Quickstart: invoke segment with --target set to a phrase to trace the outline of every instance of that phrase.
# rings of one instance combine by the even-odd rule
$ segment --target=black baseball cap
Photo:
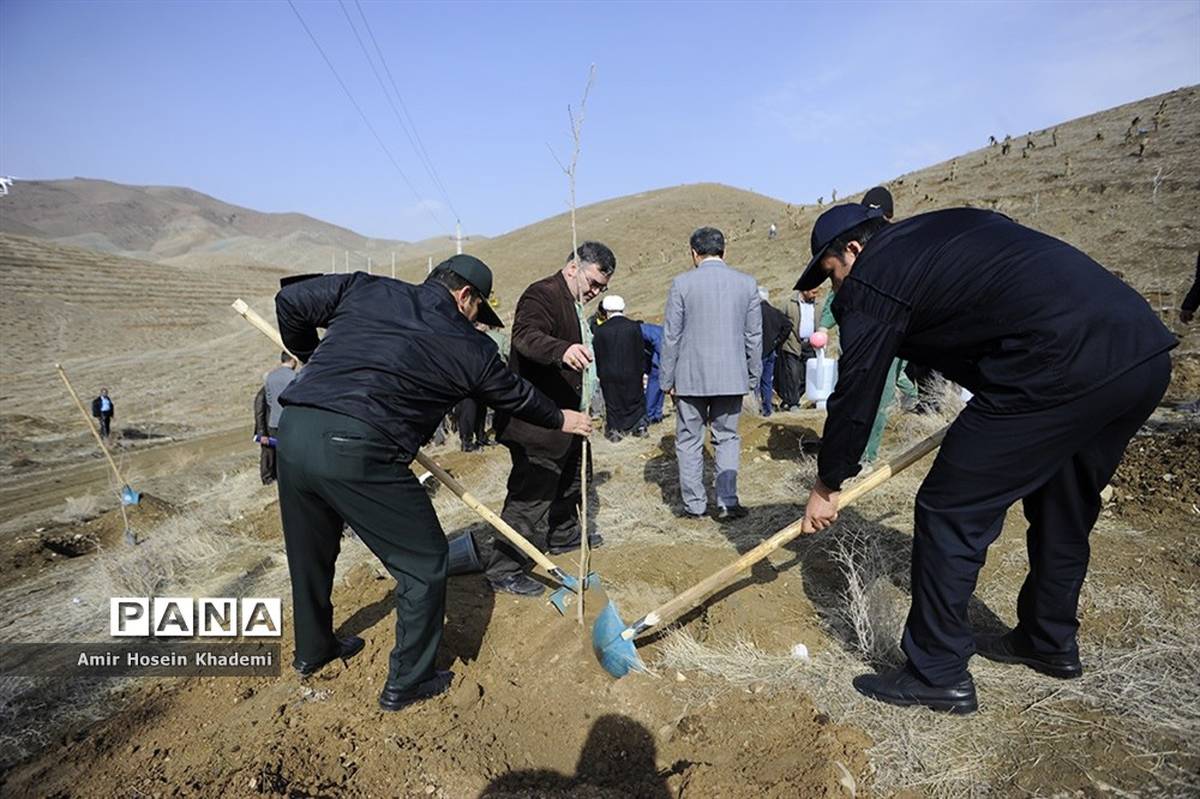
[[[811,244],[812,258],[794,287],[795,290],[806,291],[816,288],[827,279],[827,274],[820,268],[819,261],[831,243],[843,234],[866,221],[884,216],[882,209],[876,207],[870,208],[858,203],[846,203],[832,207],[819,216],[811,233]]]
[[[471,284],[482,297],[478,312],[478,320],[492,327],[504,327],[502,322],[488,301],[492,293],[493,277],[490,269],[482,260],[466,254],[457,254],[437,265],[435,269],[453,272]]]
[[[892,218],[894,214],[894,205],[893,198],[890,192],[884,186],[876,186],[868,191],[862,199],[861,204],[868,207],[876,207],[882,210],[884,217],[888,219]]]

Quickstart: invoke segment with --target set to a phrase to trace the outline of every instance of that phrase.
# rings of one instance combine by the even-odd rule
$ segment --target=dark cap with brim
[[[891,194],[884,186],[876,186],[866,192],[861,202],[863,206],[879,208],[883,212],[883,216],[889,220],[893,217],[894,211],[894,202]]]
[[[493,327],[504,327],[502,322],[488,301],[492,293],[492,273],[489,267],[479,259],[467,254],[458,254],[437,265],[435,269],[453,272],[471,284],[482,297],[476,320]]]
[[[819,217],[814,225],[811,237],[812,258],[794,287],[795,290],[804,291],[815,289],[829,277],[820,267],[820,260],[830,245],[840,236],[868,220],[883,217],[883,211],[879,208],[869,208],[858,203],[847,203],[830,208]]]

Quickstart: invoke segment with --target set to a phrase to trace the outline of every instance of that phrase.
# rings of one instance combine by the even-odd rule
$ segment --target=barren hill
[[[285,270],[327,269],[333,248],[379,246],[344,229],[296,215],[259,214],[183,189],[125,187],[103,181],[21,182],[13,194],[0,201],[0,227],[77,241],[88,223],[113,247],[161,259],[153,264],[16,236],[0,236],[0,301],[10,328],[2,369],[6,412],[60,423],[74,414],[55,383],[51,363],[60,359],[78,373],[89,391],[106,381],[130,418],[197,431],[248,422],[247,403],[259,374],[275,358],[271,347],[227,309],[239,294],[270,318],[277,277]],[[1159,309],[1177,306],[1200,249],[1200,137],[1200,96],[1193,86],[1037,131],[1014,136],[1007,155],[997,143],[889,181],[900,216],[961,204],[994,208],[1083,248],[1109,268],[1120,272]],[[579,208],[579,237],[602,240],[614,248],[620,265],[611,290],[626,297],[632,316],[658,320],[671,278],[690,267],[687,238],[696,226],[712,224],[726,231],[729,261],[756,276],[778,302],[809,257],[808,236],[820,206],[796,205],[718,184],[696,184],[648,191]],[[527,284],[561,266],[570,248],[569,219],[561,215],[467,247],[495,268],[501,316],[510,317],[515,299]],[[413,247],[398,263],[398,276],[417,281],[426,274],[426,254]],[[1148,132],[1146,150],[1139,156],[1139,136],[1124,138],[1134,116]],[[1196,350],[1196,326],[1186,329],[1183,352]],[[772,221],[780,227],[777,239],[766,236]],[[866,185],[842,195],[858,198]],[[1197,372],[1177,367],[1182,379]]]
[[[108,689],[90,680],[0,680],[0,795],[375,796],[760,796],[1193,795],[1200,754],[1200,652],[1196,546],[1197,416],[1167,402],[1131,444],[1090,540],[1092,563],[1081,598],[1083,678],[1066,681],[975,658],[982,712],[967,721],[866,701],[850,687],[854,675],[904,660],[898,647],[910,591],[912,503],[928,459],[879,486],[824,533],[799,539],[638,650],[653,672],[614,682],[593,660],[590,626],[554,616],[544,604],[495,595],[478,574],[451,578],[438,666],[457,673],[448,694],[393,717],[374,705],[393,641],[393,589],[367,547],[348,538],[341,547],[334,602],[339,633],[363,636],[364,652],[302,682],[291,676],[129,681]],[[6,329],[0,356],[0,619],[6,641],[104,640],[111,596],[276,596],[289,599],[276,486],[260,486],[257,447],[249,441],[251,396],[278,353],[227,307],[239,295],[268,317],[281,268],[192,254],[150,263],[32,238],[36,219],[10,219],[0,237],[0,306]],[[1015,137],[1007,154],[997,144],[889,181],[901,217],[959,203],[990,207],[1073,242],[1125,277],[1161,308],[1174,306],[1195,262],[1200,175],[1197,90],[1189,88],[1032,133]],[[820,412],[742,416],[740,498],[752,512],[737,522],[677,519],[678,473],[670,420],[618,443],[594,435],[596,501],[588,513],[607,540],[591,562],[606,584],[587,604],[593,615],[606,594],[629,619],[694,584],[797,517],[816,470],[810,446],[820,434]],[[687,234],[702,223],[726,230],[730,262],[756,275],[778,301],[808,257],[809,228],[819,210],[711,183],[650,191],[580,208],[580,234],[610,243],[621,264],[612,288],[627,297],[634,315],[658,317],[670,278],[689,267]],[[469,247],[496,267],[504,315],[523,286],[559,267],[569,250],[570,228],[562,215]],[[1013,507],[976,587],[970,616],[981,632],[1008,628],[1027,569],[1025,518]],[[86,399],[106,383],[117,404],[115,456],[144,499],[123,518],[105,465],[53,371],[61,360]],[[510,460],[499,446],[467,454],[453,440],[427,450],[492,509],[503,501]],[[1169,399],[1195,399],[1200,389],[1200,324],[1180,329],[1185,334]],[[489,528],[449,490],[432,497],[446,533],[474,535],[486,559]],[[950,401],[941,416],[892,415],[884,442],[885,459],[941,426],[955,411]],[[1135,115],[1148,131],[1146,146],[1124,137]],[[411,255],[401,276],[421,279],[426,258]],[[145,435],[171,435],[188,440],[148,448]],[[281,662],[296,654],[285,631]],[[555,701],[530,701],[546,685]],[[122,543],[127,523],[141,544]]]
[[[296,270],[329,268],[335,260],[341,269],[348,251],[353,265],[364,269],[368,255],[378,264],[390,264],[392,253],[413,257],[447,250],[449,244],[444,238],[414,243],[371,238],[299,213],[265,213],[233,205],[187,188],[125,185],[102,180],[76,178],[67,180],[18,181],[0,205],[0,232],[43,238],[56,242],[146,260],[204,264],[249,262],[285,265]]]
[[[1032,146],[1023,157],[1027,131],[1012,131],[1011,150],[1002,156],[1002,144],[985,146],[948,161],[897,177],[880,174],[879,182],[891,188],[899,217],[960,205],[992,208],[1080,247],[1110,269],[1120,272],[1158,307],[1178,301],[1192,273],[1200,243],[1200,93],[1193,86],[1059,124],[1056,128],[1028,132]],[[697,184],[645,192],[578,209],[579,236],[609,243],[618,256],[618,272],[611,289],[625,297],[634,316],[661,317],[667,285],[676,274],[691,266],[686,245],[690,231],[701,225],[715,225],[727,233],[729,262],[756,275],[777,299],[809,258],[809,233],[822,208],[813,203],[797,205],[717,184]],[[467,248],[497,270],[503,317],[526,284],[559,266],[570,249],[569,215],[563,214]],[[407,279],[418,279],[426,271],[423,259],[406,259],[399,273]],[[1137,155],[1140,136],[1124,140],[1133,118],[1149,133],[1144,155]],[[838,200],[859,198],[869,186],[847,187]],[[772,221],[779,226],[779,237],[769,241],[766,230]],[[1001,143],[1006,132],[994,132]],[[1155,129],[1155,114],[1163,106]]]

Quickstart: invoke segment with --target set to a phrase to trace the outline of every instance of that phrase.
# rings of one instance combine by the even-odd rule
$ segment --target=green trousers
[[[863,460],[867,463],[874,462],[877,458],[890,407],[894,400],[897,387],[905,396],[915,397],[916,389],[904,373],[905,361],[895,358],[891,364],[867,445],[863,454]]]
[[[406,689],[433,676],[435,657],[442,636],[447,570],[447,541],[428,496],[406,463],[398,460],[398,448],[376,428],[351,417],[314,408],[288,406],[281,416],[278,439],[278,481],[281,513],[292,591],[296,659],[311,662],[322,660],[336,651],[331,594],[344,523],[349,524],[396,580],[396,640],[389,660],[388,688]]]

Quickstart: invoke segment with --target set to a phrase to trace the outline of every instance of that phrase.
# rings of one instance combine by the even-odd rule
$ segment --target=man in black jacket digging
[[[1062,679],[1082,674],[1076,637],[1078,598],[1089,560],[1088,536],[1101,508],[1100,493],[1115,471],[1129,441],[1164,395],[1171,369],[1168,351],[1177,343],[1140,295],[1079,250],[991,211],[964,208],[936,211],[885,226],[879,210],[851,203],[826,210],[813,227],[811,261],[795,289],[810,290],[831,277],[838,294],[833,307],[842,334],[837,389],[829,401],[816,481],[807,503],[805,529],[822,530],[837,518],[838,489],[855,474],[894,357],[925,363],[975,394],[950,428],[916,499],[912,571],[912,602],[901,644],[908,663],[896,671],[856,678],[855,689],[879,701],[963,713],[977,709],[976,692],[966,664],[977,648],[966,612],[988,547],[1000,534],[1007,509],[1020,499],[1028,522],[1029,573],[1017,601],[1018,627],[1006,635],[979,639],[978,652],[989,659],[1023,665]]]
[[[307,366],[281,396],[278,451],[280,505],[292,587],[297,670],[305,677],[335,659],[351,657],[363,647],[362,639],[333,636],[331,591],[343,524],[348,523],[396,579],[396,641],[379,705],[392,711],[446,690],[450,674],[434,670],[435,655],[442,635],[448,544],[428,496],[409,467],[413,457],[452,406],[467,395],[539,426],[581,436],[590,433],[590,419],[576,411],[564,410],[504,365],[492,340],[472,326],[476,318],[496,327],[502,324],[486,301],[492,287],[492,273],[482,261],[462,254],[441,263],[420,286],[361,273],[319,276],[288,281],[276,297],[276,311],[284,344]],[[318,339],[317,328],[326,328],[324,339]]]

